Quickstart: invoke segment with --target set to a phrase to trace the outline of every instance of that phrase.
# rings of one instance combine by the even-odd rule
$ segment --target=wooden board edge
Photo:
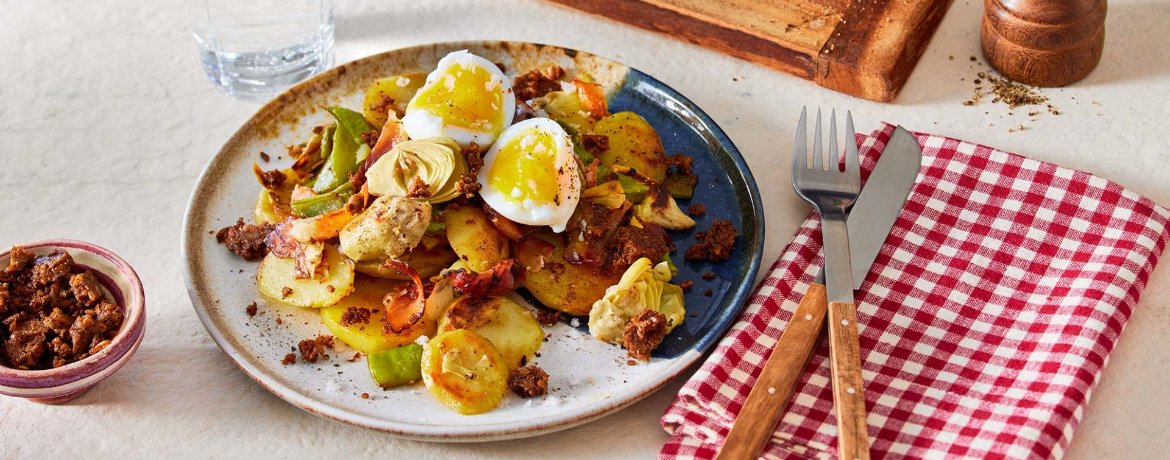
[[[720,26],[640,0],[544,0],[544,1],[623,23],[661,34],[784,72],[808,80],[814,80],[817,67],[814,56],[787,48],[777,43],[740,31]]]
[[[815,82],[823,87],[877,102],[890,102],[894,100],[922,55],[953,0],[932,0],[917,7],[908,2],[885,0],[854,1],[836,28],[817,56]],[[889,29],[895,27],[901,29],[883,34],[881,29]],[[878,42],[874,39],[880,37],[886,37]]]

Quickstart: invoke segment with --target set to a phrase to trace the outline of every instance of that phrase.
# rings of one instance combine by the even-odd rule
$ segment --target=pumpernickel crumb
[[[524,398],[530,398],[547,394],[549,376],[544,370],[535,365],[527,365],[511,372],[508,378],[508,388],[518,395]]]
[[[297,346],[303,361],[316,363],[320,359],[329,359],[325,353],[324,348],[334,348],[334,337],[327,335],[319,335],[313,339],[305,339],[300,341]]]
[[[292,288],[286,286],[282,288],[281,292],[282,298],[286,298],[290,296],[293,292]]]
[[[286,354],[282,361],[281,360],[282,365],[287,365],[294,364],[296,361],[296,355],[292,353],[287,353],[289,354]]]
[[[701,216],[706,214],[706,210],[705,205],[701,204],[690,205],[687,209],[689,214],[696,216]]]
[[[711,289],[707,289],[704,293],[705,296],[711,296],[713,295],[713,291]]]
[[[513,91],[517,100],[522,100],[526,101],[543,96],[551,92],[560,91],[562,87],[559,79],[564,76],[564,72],[562,68],[558,66],[550,66],[542,71],[534,69],[514,79]]]
[[[710,280],[716,278],[716,275],[712,272],[707,272],[702,275],[703,280]]]
[[[217,242],[225,244],[228,249],[242,258],[249,261],[262,259],[268,251],[265,240],[268,235],[274,228],[272,224],[256,225],[246,224],[241,217],[236,224],[219,230],[216,235]]]
[[[667,333],[667,321],[664,315],[656,311],[647,308],[637,315],[631,318],[624,331],[623,340],[623,345],[627,350],[628,355],[632,358],[644,361],[649,361],[651,351],[659,345]]]
[[[730,258],[730,253],[733,249],[735,241],[738,235],[730,221],[715,219],[708,231],[695,233],[697,242],[687,249],[684,255],[685,260],[707,260],[713,262],[725,261]]]
[[[253,302],[245,308],[248,315],[249,316],[255,316],[257,312],[257,306],[256,302]]]
[[[683,290],[690,290],[692,287],[694,283],[692,280],[686,280],[681,283],[680,286]]]
[[[609,151],[609,137],[605,135],[582,134],[581,138],[582,142],[582,148],[596,157],[600,156]]]
[[[341,326],[346,327],[356,324],[369,324],[371,312],[368,308],[360,307],[348,307],[343,313],[339,322]]]
[[[360,359],[362,355],[359,351],[358,353],[356,353],[351,357],[346,359],[346,361],[351,362],[355,362]]]
[[[551,326],[555,325],[560,321],[562,314],[560,311],[553,310],[542,308],[537,308],[536,313],[536,318],[540,325]]]
[[[679,174],[690,174],[692,170],[693,157],[681,154],[676,154],[666,158],[668,166],[674,166]]]
[[[407,198],[429,198],[431,195],[428,184],[419,176],[415,176],[411,183],[407,194]]]
[[[259,155],[263,161],[268,162],[269,162],[271,158],[270,157],[266,152],[262,151],[261,151]]]

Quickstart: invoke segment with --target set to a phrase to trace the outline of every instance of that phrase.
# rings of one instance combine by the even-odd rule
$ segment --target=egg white
[[[495,130],[487,129],[475,129],[449,124],[445,119],[430,112],[424,108],[413,108],[413,98],[401,121],[405,131],[411,139],[419,139],[442,136],[454,138],[461,146],[465,147],[473,142],[484,148],[493,143],[497,136]],[[511,125],[515,111],[515,97],[507,77],[495,64],[482,57],[472,54],[466,50],[459,50],[448,54],[438,62],[436,69],[429,74],[423,87],[416,93],[415,99],[427,89],[439,84],[445,84],[441,78],[450,67],[458,65],[466,69],[477,67],[484,69],[491,75],[491,83],[502,91],[503,106],[499,108],[503,115],[502,131]]]
[[[484,164],[478,175],[478,181],[481,186],[480,194],[487,204],[500,214],[515,222],[528,225],[546,225],[558,233],[564,230],[580,199],[581,181],[571,137],[559,124],[549,118],[533,118],[515,124],[505,130],[484,156]],[[558,173],[556,179],[558,183],[559,202],[539,202],[529,199],[519,201],[512,195],[512,190],[500,190],[491,185],[488,179],[497,159],[499,150],[515,141],[522,141],[518,137],[527,134],[530,128],[551,135],[556,146],[554,161],[554,168]]]

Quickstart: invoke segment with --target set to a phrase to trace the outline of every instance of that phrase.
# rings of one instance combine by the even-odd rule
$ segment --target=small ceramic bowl
[[[137,274],[126,261],[108,250],[92,244],[74,240],[46,240],[22,246],[38,256],[60,249],[68,251],[77,266],[91,271],[106,290],[109,297],[124,310],[124,320],[119,332],[107,347],[87,358],[58,368],[46,370],[19,370],[0,365],[0,394],[26,398],[36,402],[48,404],[61,404],[76,398],[121,368],[137,350],[144,334],[145,319],[143,286]],[[10,257],[10,251],[6,250],[0,254],[0,268],[7,267]]]

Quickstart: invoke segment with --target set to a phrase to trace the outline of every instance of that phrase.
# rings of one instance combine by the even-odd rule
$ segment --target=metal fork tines
[[[829,156],[823,153],[820,109],[817,113],[811,167],[807,150],[807,116],[806,109],[802,109],[794,147],[792,177],[794,187],[799,195],[814,206],[821,215],[825,250],[825,275],[828,300],[832,302],[853,302],[852,284],[846,225],[846,210],[860,192],[859,160],[855,134],[851,113],[846,114],[845,170],[841,172],[837,139],[835,109],[832,113],[829,130]],[[832,245],[829,236],[840,234],[842,238],[832,238]]]
[[[813,165],[808,164],[806,132],[806,111],[802,110],[793,156],[793,184],[798,194],[818,209],[821,218],[825,263],[824,271],[828,308],[828,328],[830,340],[830,365],[832,376],[832,390],[838,428],[838,459],[869,460],[868,438],[856,309],[854,304],[846,212],[860,191],[859,158],[851,115],[847,113],[844,170],[840,168],[839,150],[837,146],[835,110],[830,120],[829,155],[824,154],[822,147],[821,118],[818,110],[812,159]]]

